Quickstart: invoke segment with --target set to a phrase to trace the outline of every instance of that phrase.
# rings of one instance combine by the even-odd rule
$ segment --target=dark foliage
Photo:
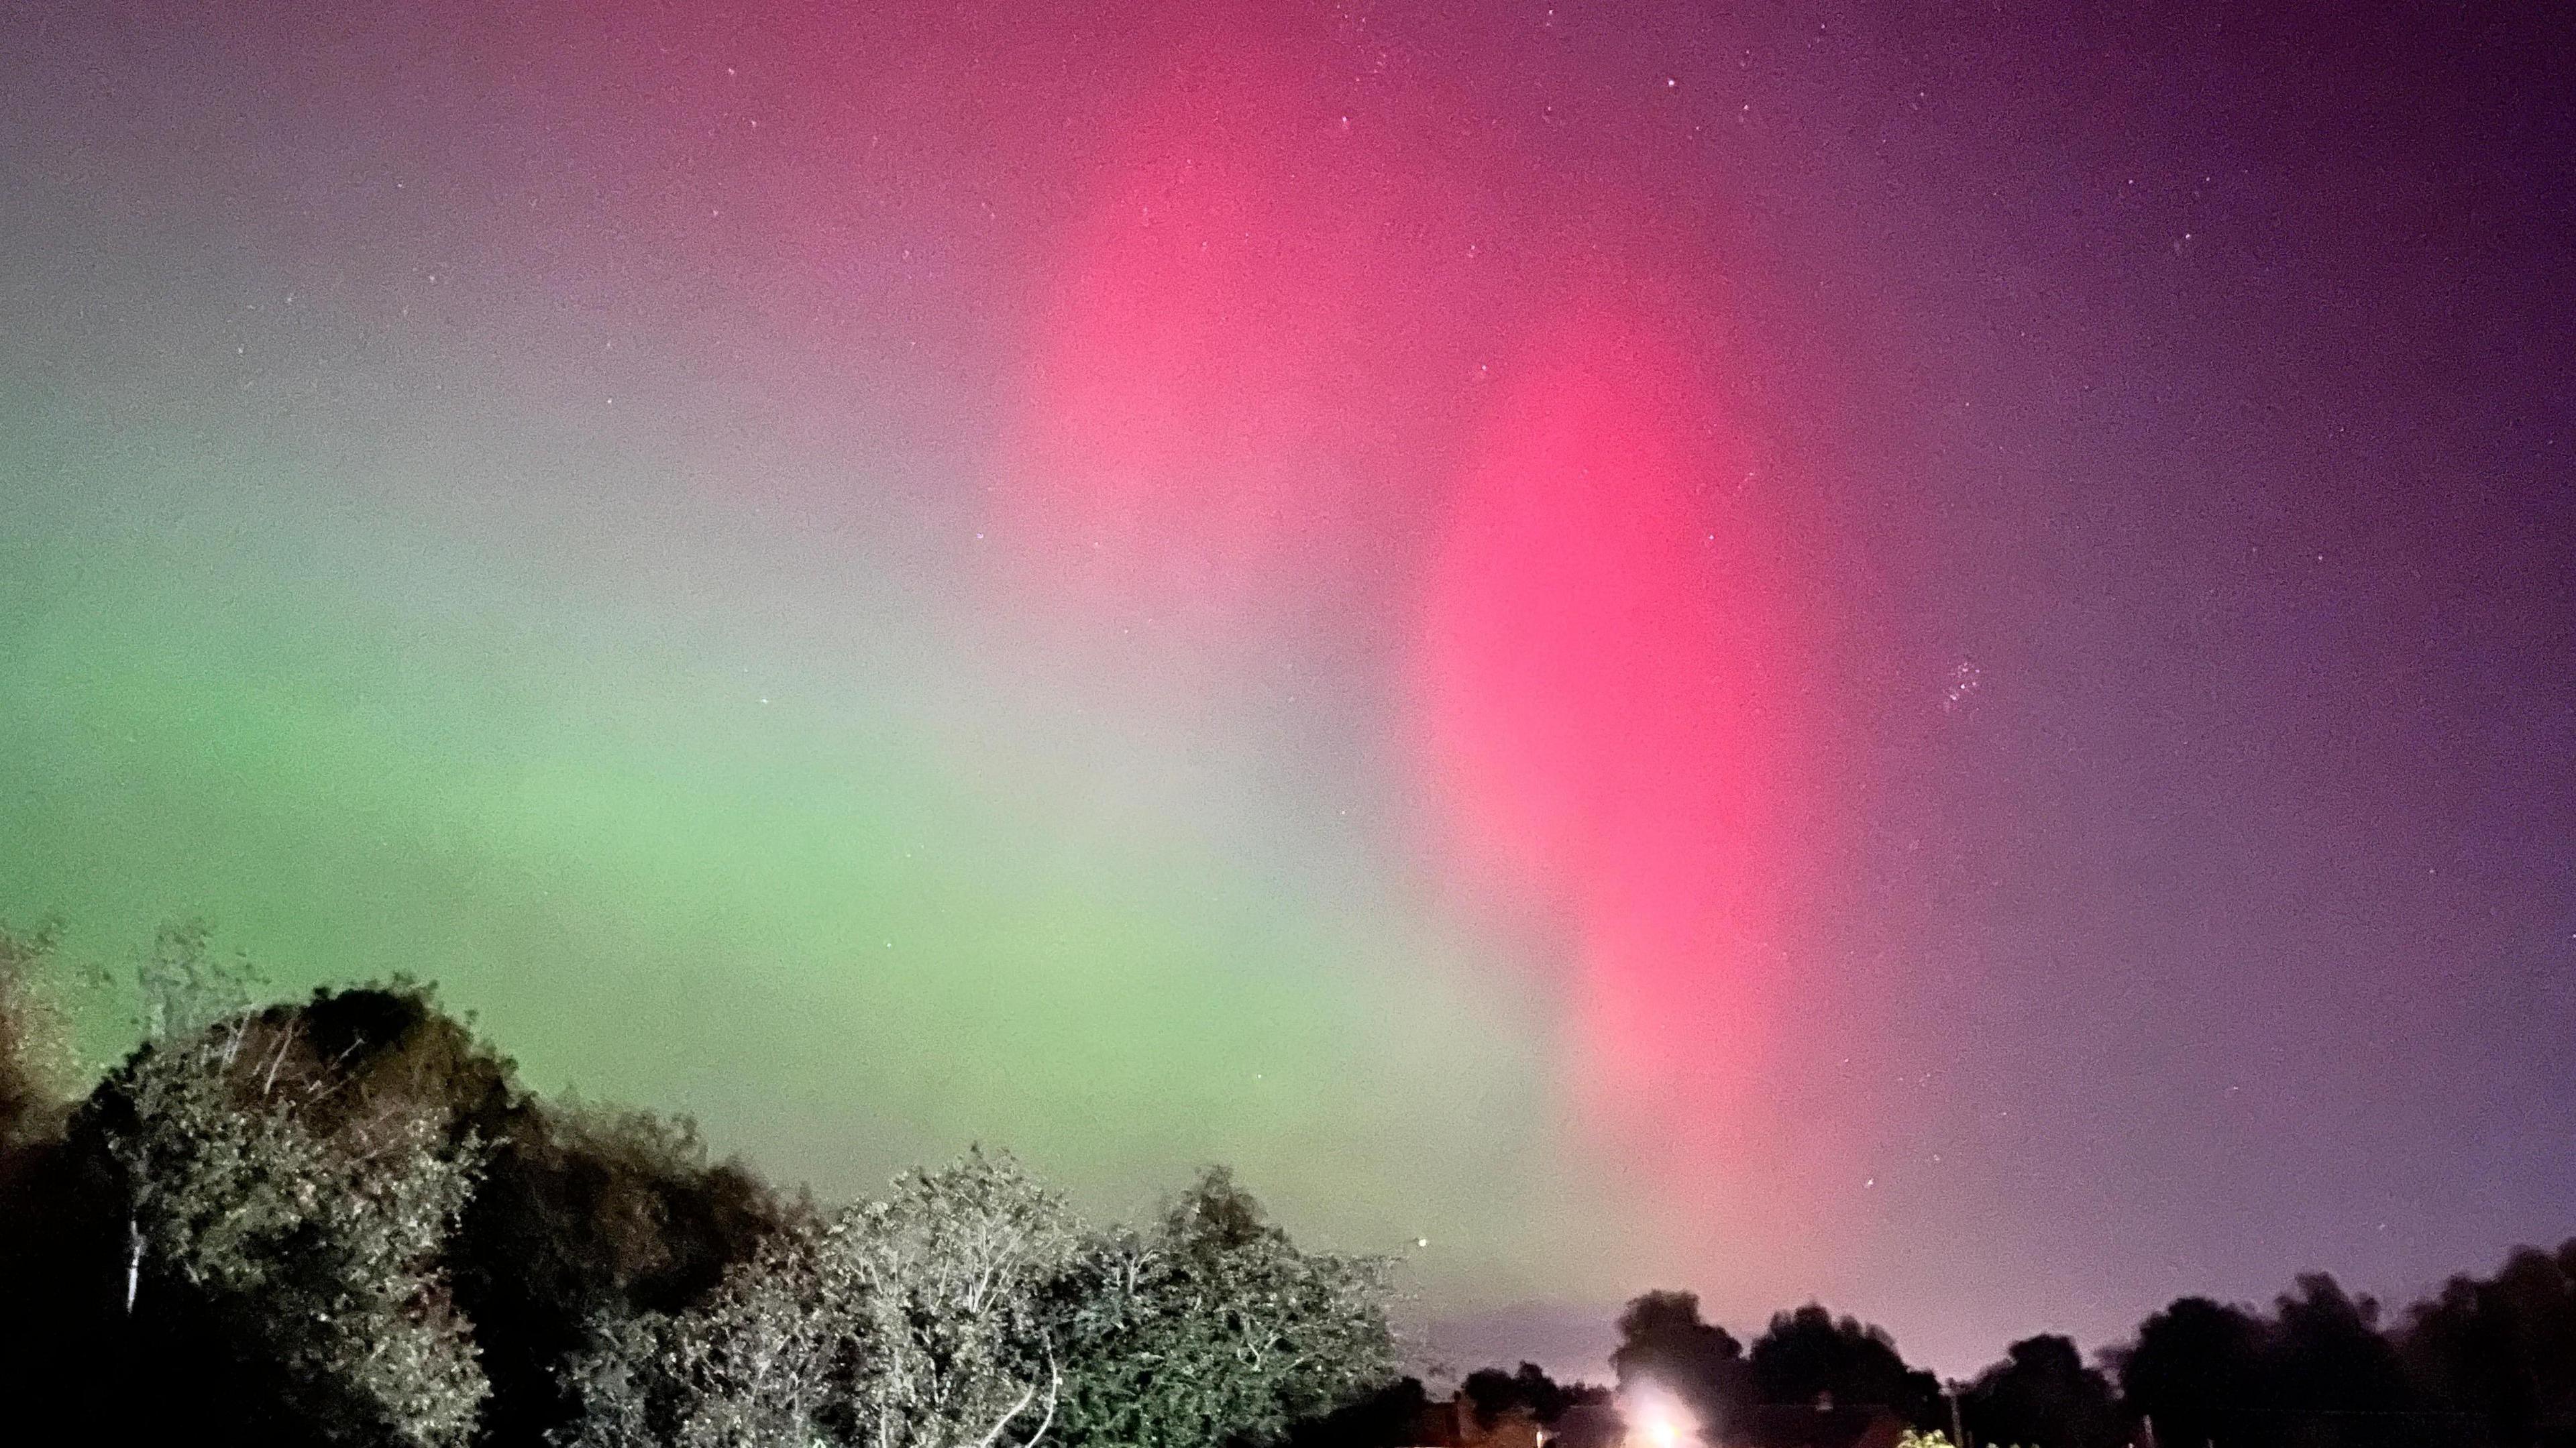
[[[452,1269],[460,1309],[473,1320],[493,1389],[484,1422],[492,1442],[533,1443],[565,1423],[571,1408],[560,1381],[563,1368],[587,1343],[599,1318],[682,1310],[696,1303],[794,1211],[738,1162],[711,1164],[691,1125],[636,1112],[524,1103],[513,1110],[460,1224]]]
[[[2273,1440],[2292,1443],[2316,1441],[2395,1448],[2447,1436],[2446,1425],[2426,1418],[2413,1384],[2407,1380],[2397,1350],[2379,1328],[2379,1305],[2369,1297],[2352,1298],[2329,1275],[2312,1274],[2299,1277],[2296,1292],[2277,1299],[2266,1364],[2274,1399],[2301,1431],[2273,1433]],[[2323,1432],[2307,1426],[2322,1421]]]
[[[1888,1408],[1909,1425],[1929,1428],[1946,1421],[1939,1382],[1932,1374],[1907,1366],[1884,1330],[1849,1317],[1837,1318],[1817,1303],[1778,1313],[1748,1349],[1723,1328],[1703,1321],[1695,1294],[1652,1291],[1631,1301],[1619,1320],[1621,1340],[1611,1359],[1623,1389],[1650,1384],[1679,1397],[1714,1438],[1723,1438],[1733,1425],[1750,1423],[1756,1409],[1781,1405],[1811,1407],[1819,1403]]]
[[[2394,1448],[2399,1444],[2566,1448],[2568,1427],[2540,1413],[2515,1411],[2556,1391],[2562,1404],[2576,1382],[2576,1357],[2517,1353],[2510,1328],[2484,1345],[2502,1352],[2455,1350],[2483,1337],[2476,1304],[2495,1286],[2457,1279],[2441,1301],[2417,1308],[2411,1330],[2383,1327],[2377,1302],[2350,1296],[2328,1276],[2311,1273],[2267,1315],[2198,1298],[2182,1299],[2146,1320],[2135,1343],[2108,1355],[2118,1372],[2124,1405],[2167,1448],[2197,1444],[2233,1448]],[[2525,1251],[2514,1262],[2547,1259]],[[2447,1317],[2445,1302],[2465,1310]]]
[[[1610,1361],[1622,1387],[1651,1382],[1678,1396],[1704,1424],[1721,1431],[1746,1408],[1762,1400],[1742,1344],[1722,1327],[1703,1321],[1697,1295],[1688,1292],[1654,1291],[1631,1300],[1617,1322],[1621,1340]]]
[[[1798,1404],[1827,1399],[1838,1404],[1884,1406],[1915,1428],[1932,1429],[1947,1422],[1938,1378],[1930,1372],[1907,1366],[1886,1330],[1849,1316],[1836,1318],[1819,1304],[1775,1314],[1764,1334],[1753,1342],[1747,1356],[1764,1403]]]
[[[1973,1442],[2034,1448],[2111,1448],[2152,1438],[2159,1448],[2576,1448],[2576,1240],[2554,1251],[2519,1249],[2493,1279],[2458,1278],[2396,1323],[2322,1273],[2304,1276],[2267,1311],[2194,1297],[2177,1300],[2142,1323],[2136,1338],[2088,1367],[2073,1343],[2056,1335],[2025,1339],[1960,1391],[1962,1415]],[[1814,1304],[1777,1315],[1749,1347],[1703,1317],[1692,1293],[1650,1291],[1627,1305],[1613,1362],[1624,1388],[1651,1383],[1682,1398],[1718,1440],[1751,1434],[1779,1408],[1830,1399],[1835,1405],[1885,1407],[1918,1428],[1947,1429],[1948,1409],[1934,1375],[1906,1364],[1886,1332]],[[1490,1370],[1469,1380],[1471,1400],[1502,1399],[1502,1373]]]
[[[2528,1247],[2515,1252],[2493,1279],[2453,1278],[2434,1299],[2414,1308],[2400,1348],[2429,1409],[2457,1415],[2453,1432],[2474,1443],[2576,1448],[2576,1238],[2551,1253]]]
[[[487,1155],[445,1264],[458,1311],[470,1320],[493,1393],[483,1407],[481,1441],[534,1444],[562,1415],[557,1376],[598,1314],[685,1306],[779,1223],[789,1209],[739,1164],[709,1165],[690,1128],[642,1115],[545,1106],[518,1089],[510,1062],[490,1051],[421,988],[402,983],[389,988],[318,992],[303,1004],[265,1007],[246,1020],[243,1049],[274,1052],[279,1071],[330,1072],[334,1089],[316,1094],[308,1114],[318,1131],[346,1125],[359,1114],[412,1105],[435,1113],[457,1143],[475,1142]],[[0,1147],[0,1374],[9,1402],[70,1405],[114,1439],[293,1444],[332,1442],[315,1423],[333,1414],[297,1394],[216,1303],[184,1282],[143,1272],[130,1316],[126,1307],[130,1188],[106,1146],[111,1133],[133,1127],[130,1085],[149,1045],[69,1113],[62,1132]]]
[[[1433,1404],[1419,1378],[1407,1376],[1329,1412],[1291,1425],[1284,1448],[1402,1448],[1417,1441],[1419,1431]]]
[[[2062,1336],[2042,1335],[2011,1344],[2006,1360],[1987,1369],[1962,1393],[1962,1413],[1969,1436],[1979,1442],[2042,1448],[2115,1448],[2130,1441],[2129,1424],[2104,1373],[2085,1364],[2074,1342]]]
[[[1498,1368],[1484,1368],[1471,1373],[1460,1384],[1480,1422],[1489,1426],[1515,1411],[1542,1425],[1555,1423],[1574,1399],[1570,1390],[1556,1383],[1534,1363],[1522,1362],[1516,1372],[1507,1373]]]
[[[2268,1327],[2253,1312],[2194,1296],[2178,1300],[2142,1323],[2135,1344],[2114,1355],[2122,1396],[2131,1411],[2152,1421],[2160,1441],[2176,1444],[2210,1443],[2253,1416],[2277,1409],[2263,1365]]]

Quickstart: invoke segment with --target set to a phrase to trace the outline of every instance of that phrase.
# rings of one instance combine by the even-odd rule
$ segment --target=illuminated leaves
[[[375,1099],[309,1046],[292,1012],[245,1015],[146,1046],[97,1103],[106,1147],[127,1183],[132,1249],[126,1296],[129,1314],[166,1311],[165,1292],[211,1314],[244,1357],[275,1365],[291,1402],[328,1440],[444,1447],[467,1442],[488,1388],[465,1323],[450,1299],[439,1259],[473,1183],[481,1152],[473,1143],[454,1145],[442,1110],[400,1097]]]
[[[1151,1448],[1267,1438],[1394,1372],[1382,1262],[1300,1252],[1221,1171],[1208,1174],[1150,1231],[1083,1232],[1060,1201],[1004,1156],[976,1151],[942,1171],[908,1174],[887,1199],[847,1208],[826,1226],[783,1232],[701,1309],[610,1324],[571,1377],[584,1412],[570,1448],[865,1445],[869,1448],[1034,1448],[1042,1442]]]
[[[1273,1437],[1298,1417],[1321,1413],[1394,1376],[1395,1361],[1386,1313],[1388,1270],[1383,1260],[1301,1252],[1223,1169],[1213,1169],[1171,1205],[1155,1232],[1110,1232],[1093,1239],[1062,1289],[1067,1359],[1072,1365],[1063,1436],[1076,1448],[1114,1444],[1169,1448]]]

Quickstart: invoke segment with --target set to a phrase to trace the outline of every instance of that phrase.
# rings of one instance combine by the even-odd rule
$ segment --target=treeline
[[[208,953],[202,931],[167,931],[138,975],[143,1045],[81,1094],[40,986],[54,939],[0,932],[0,1393],[15,1431],[49,1420],[116,1442],[639,1448],[643,1445],[869,1445],[874,1448],[1265,1444],[1394,1376],[1385,1262],[1300,1250],[1222,1170],[1209,1170],[1145,1227],[1087,1225],[1004,1155],[983,1153],[899,1179],[883,1198],[832,1209],[774,1190],[737,1162],[712,1162],[686,1122],[538,1098],[517,1083],[512,1066],[415,986],[320,991],[301,1004],[253,1006],[243,970]]]
[[[839,1448],[1384,1448],[1452,1441],[1421,1381],[1398,1377],[1385,1261],[1300,1250],[1221,1169],[1207,1172],[1143,1227],[1086,1224],[1004,1155],[980,1153],[899,1179],[884,1197],[831,1209],[708,1154],[686,1121],[536,1097],[502,1057],[415,985],[319,991],[303,1003],[256,1005],[245,965],[213,954],[201,929],[166,930],[134,976],[139,1048],[95,1083],[81,1080],[45,982],[62,980],[53,935],[0,933],[0,1387],[15,1423],[64,1420],[111,1441],[484,1448]],[[2030,1448],[2576,1448],[2576,1240],[2551,1253],[2532,1248],[2395,1316],[2316,1274],[2263,1309],[2185,1297],[2091,1363],[2063,1336],[2030,1337],[1969,1383],[1947,1384],[1905,1361],[1886,1331],[1814,1304],[1778,1314],[1748,1343],[1705,1319],[1693,1294],[1652,1291],[1627,1304],[1612,1362],[1621,1398],[1651,1387],[1686,1406],[1710,1443],[1761,1448],[1816,1403],[1883,1408],[1910,1427]],[[1552,1425],[1559,1448],[1612,1448],[1620,1436],[1610,1388],[1557,1383],[1527,1364],[1470,1373],[1460,1386],[1476,1422]]]
[[[1905,1361],[1886,1330],[1813,1304],[1776,1314],[1749,1345],[1703,1317],[1695,1294],[1650,1291],[1627,1304],[1612,1360],[1621,1399],[1647,1388],[1678,1400],[1713,1445],[1817,1443],[1812,1416],[1780,1411],[1826,1404],[1887,1409],[1904,1425],[1931,1434],[1963,1429],[1970,1444],[2066,1448],[2408,1448],[2576,1448],[2576,1239],[2555,1250],[2518,1249],[2493,1278],[2460,1278],[2391,1321],[2371,1298],[2351,1296],[2326,1274],[2304,1275],[2267,1310],[2187,1297],[2148,1317],[2132,1340],[2088,1364],[2073,1342],[2057,1334],[2027,1337],[1969,1382],[1948,1384]],[[1515,1416],[1555,1428],[1561,1448],[1610,1448],[1597,1423],[1570,1410],[1612,1399],[1610,1389],[1558,1384],[1532,1364],[1512,1373],[1483,1369],[1461,1383],[1476,1419],[1488,1427]],[[1339,1413],[1336,1448],[1410,1443],[1428,1400],[1421,1383],[1409,1379]]]
[[[2454,1445],[2463,1448],[2576,1448],[2576,1240],[2555,1251],[2517,1250],[2494,1278],[2456,1278],[2437,1297],[2391,1318],[2369,1297],[2352,1295],[2323,1273],[2303,1276],[2267,1310],[2184,1297],[2144,1320],[2133,1339],[2088,1363],[2065,1336],[2039,1335],[2011,1344],[2005,1358],[1954,1389],[1967,1436],[1977,1444],[2096,1448],[2151,1442],[2162,1448],[2396,1448],[2400,1445]],[[1667,1383],[1710,1422],[1723,1426],[1755,1403],[1883,1403],[1913,1427],[1946,1431],[1953,1425],[1943,1383],[1904,1362],[1886,1331],[1813,1305],[1776,1316],[1747,1350],[1721,1328],[1700,1321],[1696,1302],[1685,1294],[1650,1294],[1629,1305],[1615,1362],[1623,1382],[1639,1376]]]

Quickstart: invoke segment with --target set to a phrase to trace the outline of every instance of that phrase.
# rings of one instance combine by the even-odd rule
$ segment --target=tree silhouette
[[[2265,1375],[2266,1325],[2247,1311],[2198,1297],[2180,1298],[2142,1323],[2135,1344],[2113,1355],[2122,1395],[2130,1410],[2152,1422],[2157,1442],[2167,1448],[2213,1443],[2228,1448],[2267,1441],[2257,1414],[2277,1407]]]
[[[2011,1344],[2006,1360],[1985,1370],[1962,1395],[1962,1413],[1973,1441],[2038,1448],[2117,1448],[2128,1441],[2128,1426],[2109,1381],[2101,1372],[2086,1365],[2074,1343],[2061,1335],[2040,1335]]]
[[[1908,1367],[1885,1330],[1847,1315],[1837,1319],[1819,1303],[1773,1315],[1767,1329],[1752,1345],[1747,1358],[1764,1401],[1775,1403],[1810,1403],[1827,1396],[1836,1404],[1886,1406],[1912,1426],[1928,1429],[1947,1425],[1939,1380],[1933,1373]]]
[[[2430,1407],[2462,1415],[2481,1430],[2484,1442],[2502,1445],[2547,1444],[2555,1448],[2576,1448],[2576,1238],[2551,1253],[2533,1247],[2516,1250],[2493,1279],[2452,1278],[2436,1298],[2414,1308],[2402,1352]]]
[[[1703,1431],[1712,1440],[1760,1398],[1753,1371],[1738,1340],[1722,1327],[1703,1321],[1697,1295],[1680,1291],[1651,1291],[1630,1300],[1617,1322],[1620,1340],[1610,1359],[1622,1393],[1652,1385],[1674,1394],[1697,1416]]]

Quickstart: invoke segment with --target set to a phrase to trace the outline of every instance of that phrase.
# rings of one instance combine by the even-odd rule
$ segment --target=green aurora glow
[[[11,528],[0,635],[0,915],[65,918],[78,953],[110,959],[137,949],[159,921],[205,915],[284,990],[403,973],[435,980],[518,1057],[533,1084],[696,1112],[719,1144],[837,1194],[979,1138],[1016,1147],[1108,1209],[1128,1209],[1201,1159],[1234,1160],[1297,1218],[1353,1244],[1385,1248],[1437,1230],[1443,1251],[1417,1255],[1432,1286],[1441,1260],[1473,1261],[1488,1293],[1512,1247],[1572,1229],[1583,1214],[1564,1164],[1550,1157],[1542,1027],[1514,997],[1474,988],[1467,941],[1434,937],[1385,890],[1281,881],[1217,822],[1163,809],[1174,788],[1251,788],[1203,752],[1171,766],[1074,701],[932,663],[924,629],[867,595],[790,620],[644,596],[635,579],[691,579],[699,597],[773,592],[787,539],[733,539],[575,579],[511,548],[345,501],[369,490],[300,471],[294,457],[183,437],[98,439],[25,422],[7,467],[52,509]],[[855,554],[806,562],[865,576]],[[112,1025],[89,1025],[94,1052],[113,1047]]]

